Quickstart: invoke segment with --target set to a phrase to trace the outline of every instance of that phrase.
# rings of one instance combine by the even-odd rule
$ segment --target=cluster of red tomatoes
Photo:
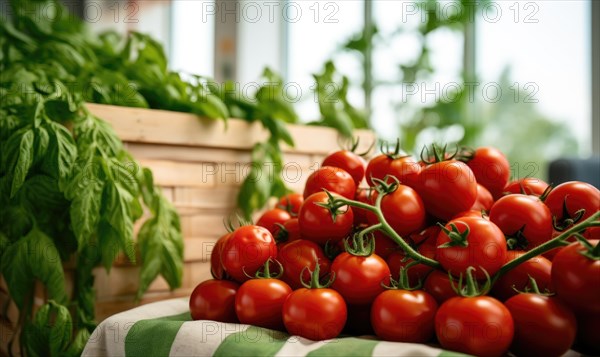
[[[528,178],[509,182],[510,168],[506,157],[497,149],[484,147],[448,155],[434,145],[420,160],[394,152],[377,155],[367,163],[362,157],[348,150],[337,151],[326,158],[322,166],[308,177],[303,195],[294,193],[282,197],[276,207],[266,211],[254,225],[243,225],[220,238],[212,251],[211,264],[213,279],[199,284],[189,300],[192,318],[242,323],[280,330],[314,340],[333,339],[341,333],[374,334],[384,340],[419,343],[439,343],[443,348],[481,356],[500,356],[509,351],[517,355],[560,355],[574,346],[593,353],[600,349],[596,333],[600,327],[600,191],[585,182],[568,182],[552,188],[540,179]]]

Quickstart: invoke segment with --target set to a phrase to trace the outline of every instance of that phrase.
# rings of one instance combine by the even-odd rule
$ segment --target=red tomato
[[[547,290],[552,291],[551,280],[551,274],[552,264],[549,260],[542,256],[538,256],[528,260],[509,271],[498,279],[495,283],[492,289],[492,295],[502,301],[504,301],[513,296],[518,294],[513,287],[520,291],[524,291],[529,284],[529,278],[530,276],[536,280],[537,285],[541,292]],[[507,263],[526,253],[525,251],[510,250],[507,254],[506,264]]]
[[[190,296],[189,305],[191,316],[193,320],[210,320],[222,322],[238,322],[235,310],[235,298],[239,285],[235,282],[224,280],[208,280],[197,285]]]
[[[448,220],[458,213],[470,209],[476,201],[477,195],[477,185],[473,174],[470,168],[464,163],[454,160],[449,160],[427,165],[421,172],[419,176],[419,184],[417,190],[425,205],[426,210],[432,215],[443,220]]]
[[[276,243],[271,233],[265,227],[250,225],[240,227],[234,231],[224,245],[221,255],[221,261],[226,272],[235,280],[241,283],[249,279],[248,275],[253,276],[260,267],[262,267],[269,258],[276,258],[277,254]]]
[[[434,332],[434,320],[437,309],[437,304],[433,297],[427,293],[421,290],[412,291],[397,289],[393,289],[385,291],[378,295],[373,303],[371,311],[371,322],[376,335],[383,340],[402,342],[419,343],[425,343],[432,339]]]
[[[248,280],[239,287],[235,300],[235,310],[240,323],[253,325],[270,329],[279,330],[284,330],[284,326],[282,316],[282,308],[285,301],[293,290],[284,282],[274,278],[261,278]]]
[[[424,284],[423,289],[429,293],[436,300],[438,304],[441,304],[447,300],[458,295],[456,293],[453,289],[449,277],[447,273],[439,270],[433,270],[427,277]]]
[[[514,333],[514,323],[509,311],[500,301],[488,296],[479,296],[477,297],[455,297],[448,300],[440,306],[435,318],[435,329],[438,340],[443,348],[455,351],[483,357],[503,356],[511,344]]]
[[[353,212],[351,207],[344,207],[339,210],[334,221],[329,210],[318,205],[315,203],[326,203],[330,200],[325,192],[317,192],[307,198],[304,202],[300,210],[298,217],[301,236],[317,243],[323,245],[330,239],[334,244],[346,237],[351,233],[354,218]]]
[[[349,253],[345,252],[337,256],[332,263],[331,270],[335,275],[335,280],[333,283],[332,288],[340,293],[348,304],[354,304],[359,305],[371,303],[375,298],[379,294],[384,290],[381,283],[389,284],[390,271],[385,261],[380,257],[374,254],[367,256],[355,256]]]
[[[575,311],[594,313],[600,313],[600,260],[594,260],[581,254],[585,249],[580,242],[575,242],[566,247],[556,254],[552,262],[552,269],[551,274],[552,282],[558,297],[562,300]],[[600,242],[599,240],[589,241],[592,246],[596,246]]]
[[[282,314],[284,323],[287,330],[290,334],[300,336],[314,341],[329,339],[337,337],[344,327],[347,317],[347,309],[345,301],[339,293],[332,289],[326,288],[312,289],[302,288],[292,292],[284,302]]]
[[[410,156],[405,156],[394,158],[393,155],[389,156],[385,154],[381,154],[370,160],[367,166],[365,175],[368,183],[371,187],[376,186],[370,178],[373,177],[382,180],[388,175],[394,176],[403,184],[414,188],[418,182],[418,176],[421,171],[421,167],[415,159]]]
[[[510,312],[514,321],[515,334],[509,351],[518,356],[561,356],[569,350],[575,340],[577,324],[574,314],[556,298],[530,293],[524,293],[513,296],[505,302],[505,306]]]
[[[276,237],[280,229],[279,225],[283,225],[285,222],[291,218],[290,212],[279,208],[274,208],[268,210],[264,212],[258,220],[256,224],[258,226],[264,227],[268,229],[274,237]]]
[[[381,204],[381,209],[385,219],[390,226],[401,236],[407,236],[411,233],[419,231],[425,227],[426,220],[425,209],[423,202],[417,192],[408,186],[402,185],[398,185],[397,189],[393,192],[383,197]],[[369,215],[370,223],[375,224],[379,223],[378,218],[374,215]],[[377,198],[377,193],[373,192],[373,200]]]
[[[506,236],[517,238],[517,247],[526,250],[530,250],[549,240],[553,234],[552,216],[550,211],[546,205],[537,197],[529,195],[516,194],[512,194],[503,197],[496,201],[492,207],[489,214],[490,220],[496,224]]]
[[[338,167],[349,173],[353,179],[355,183],[356,187],[358,187],[363,179],[365,174],[365,160],[359,155],[351,151],[345,150],[341,150],[335,152],[331,154],[325,158],[322,164],[324,166]]]
[[[470,167],[474,174],[477,182],[487,189],[494,198],[497,199],[502,196],[503,191],[509,180],[510,176],[510,165],[504,154],[499,150],[492,147],[481,147],[476,149],[473,158],[466,163]]]
[[[493,223],[482,218],[464,217],[449,222],[445,227],[449,230],[453,230],[451,224],[455,225],[459,233],[463,234],[468,228],[469,232],[466,238],[467,246],[465,247],[459,245],[450,247],[439,247],[452,241],[449,236],[444,230],[440,232],[437,239],[437,246],[436,257],[444,269],[448,270],[456,276],[465,272],[469,266],[476,267],[475,276],[476,279],[485,279],[485,274],[483,268],[490,275],[495,274],[501,267],[505,263],[507,251],[505,238],[501,230]]]
[[[310,275],[308,271],[302,272],[304,268],[308,268],[312,272],[319,261],[320,270],[320,276],[322,277],[329,273],[330,269],[330,261],[325,255],[322,248],[314,242],[308,240],[300,239],[287,244],[279,251],[278,258],[284,269],[283,276],[280,278],[290,285],[294,290],[302,287],[301,279],[306,282],[310,280]]]
[[[356,191],[356,185],[351,175],[341,168],[328,166],[323,166],[311,174],[307,179],[304,191],[304,199],[317,192],[321,192],[325,189],[332,193],[336,193],[346,198],[353,199]]]
[[[280,198],[278,202],[277,207],[288,211],[291,215],[295,216],[297,215],[302,204],[304,200],[303,194],[297,193],[289,193]]]
[[[541,196],[548,187],[549,185],[544,181],[540,179],[532,177],[527,177],[529,178],[524,178],[510,182],[507,185],[504,189],[504,193],[515,194],[521,194],[523,189],[525,195],[530,195]]]
[[[549,208],[557,223],[564,226],[566,222],[565,219],[572,219],[576,217],[578,211],[585,210],[579,221],[585,220],[595,213],[600,209],[600,191],[588,183],[576,181],[571,181],[559,185],[552,189],[546,198],[544,202]]]
[[[470,210],[475,210],[481,212],[482,210],[487,211],[491,208],[494,202],[494,199],[491,193],[485,187],[478,183],[477,186],[477,197],[475,203],[471,206]]]
[[[226,273],[222,265],[221,256],[223,248],[227,239],[230,237],[231,233],[227,233],[218,239],[211,252],[211,274],[213,278],[218,280],[226,278]]]

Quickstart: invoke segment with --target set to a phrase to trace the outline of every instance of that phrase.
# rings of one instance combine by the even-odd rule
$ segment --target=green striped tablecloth
[[[188,309],[188,299],[175,299],[145,305],[113,316],[102,322],[96,329],[86,345],[83,356],[270,356],[434,356],[464,356],[464,355],[419,344],[385,342],[376,340],[372,337],[347,337],[317,342],[275,331],[242,324],[223,323],[212,321],[192,321]]]

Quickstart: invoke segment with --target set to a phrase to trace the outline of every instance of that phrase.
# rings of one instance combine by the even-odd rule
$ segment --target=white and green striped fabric
[[[463,355],[420,344],[398,343],[380,341],[370,337],[346,337],[316,342],[281,332],[240,324],[223,323],[212,321],[192,321],[188,309],[188,299],[175,299],[145,305],[113,316],[102,322],[96,329],[86,345],[83,356],[241,356],[409,356],[465,356]]]

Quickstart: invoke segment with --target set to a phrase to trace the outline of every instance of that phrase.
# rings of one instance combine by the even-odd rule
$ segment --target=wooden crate
[[[159,278],[152,284],[140,304],[175,297],[188,296],[198,283],[210,278],[209,265],[210,253],[217,239],[225,232],[222,219],[235,209],[238,189],[249,167],[251,150],[253,145],[268,138],[268,132],[258,123],[250,124],[242,120],[230,119],[226,124],[221,120],[204,119],[190,114],[93,104],[87,104],[90,111],[111,124],[134,158],[142,165],[148,167],[153,171],[156,184],[162,187],[164,193],[180,213],[185,246],[183,282],[181,288],[171,292],[163,279]],[[338,132],[329,128],[289,124],[288,128],[297,147],[284,146],[284,177],[289,187],[301,192],[308,175],[319,166],[323,158],[329,153],[339,148]],[[108,275],[101,267],[95,270],[97,295],[96,313],[99,321],[115,313],[134,307],[134,295],[138,286],[139,267],[129,264],[123,259],[116,263]],[[360,139],[360,150],[365,150],[376,138],[371,131],[359,130],[355,133]]]

